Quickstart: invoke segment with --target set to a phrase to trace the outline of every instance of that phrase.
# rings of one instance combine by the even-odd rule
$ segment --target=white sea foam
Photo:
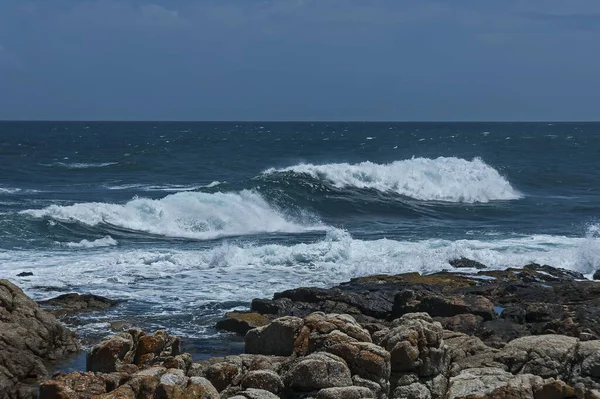
[[[110,166],[118,164],[118,162],[114,162],[92,163],[72,163],[58,162],[48,164],[41,164],[44,166],[52,167],[57,166],[69,169],[79,169],[94,168],[98,168]]]
[[[136,198],[124,204],[100,203],[79,203],[68,206],[52,205],[46,208],[25,210],[20,213],[36,218],[46,218],[57,221],[81,223],[88,226],[107,225],[119,228],[164,236],[197,239],[212,239],[225,236],[236,236],[266,233],[284,232],[291,233],[326,229],[315,218],[308,215],[288,215],[266,202],[261,195],[253,191],[244,190],[240,192],[219,193],[183,192],[169,195],[161,199]]]
[[[19,192],[22,190],[19,188],[14,188],[0,187],[0,194],[14,194]]]
[[[10,195],[20,193],[32,194],[33,193],[37,193],[41,192],[39,190],[29,189],[23,189],[15,187],[0,187],[0,195],[4,194],[5,195]]]
[[[393,192],[420,200],[427,200],[474,203],[495,200],[512,200],[520,198],[521,194],[496,170],[479,158],[470,161],[453,157],[440,157],[435,159],[415,158],[384,164],[376,164],[368,161],[357,164],[340,163],[319,165],[301,164],[282,169],[267,169],[263,174],[290,172],[309,175],[314,178],[328,181],[339,188],[350,187],[373,189],[385,192]]]
[[[103,247],[114,246],[118,245],[118,242],[110,236],[105,236],[105,237],[98,239],[90,241],[86,239],[84,239],[78,242],[72,242],[64,243],[63,245],[70,248],[90,248]]]
[[[223,183],[218,181],[214,181],[210,183],[205,185],[177,185],[173,184],[165,185],[155,185],[133,184],[128,184],[116,185],[104,186],[110,190],[122,190],[137,189],[150,192],[151,191],[178,192],[198,190],[204,188],[213,188]]]
[[[600,238],[591,236],[580,238],[544,235],[537,235],[487,240],[452,240],[431,239],[412,242],[382,239],[369,241],[355,239],[342,230],[331,229],[325,238],[316,242],[291,245],[260,245],[223,243],[211,248],[192,250],[174,249],[152,250],[111,247],[92,252],[85,249],[75,252],[6,251],[0,254],[0,273],[10,277],[23,270],[33,271],[34,275],[21,282],[36,299],[49,293],[31,288],[40,285],[74,288],[114,298],[127,298],[156,303],[157,309],[176,308],[184,311],[209,301],[248,301],[256,297],[267,297],[278,291],[299,286],[329,286],[355,277],[380,273],[391,274],[416,271],[426,273],[449,269],[448,260],[463,256],[479,261],[495,269],[519,267],[531,262],[551,265],[588,273],[600,264]]]

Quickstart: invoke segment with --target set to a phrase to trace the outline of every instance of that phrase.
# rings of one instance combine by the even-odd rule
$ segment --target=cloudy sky
[[[0,119],[151,120],[520,120],[600,120],[600,0],[161,0],[0,0]]]

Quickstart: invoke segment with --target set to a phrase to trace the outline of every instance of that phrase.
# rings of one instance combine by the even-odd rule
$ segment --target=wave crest
[[[91,241],[84,239],[78,242],[72,242],[64,243],[64,246],[71,248],[91,248],[102,247],[115,246],[119,243],[110,236],[105,236],[105,237]]]
[[[484,203],[494,200],[512,200],[521,198],[521,194],[496,170],[479,158],[475,158],[471,161],[454,157],[439,157],[435,159],[423,158],[415,158],[384,164],[377,164],[368,161],[356,164],[341,163],[320,165],[308,164],[301,164],[281,169],[268,169],[262,174],[292,173],[308,175],[315,179],[324,180],[339,188],[353,187],[364,189],[373,189],[383,192],[393,192],[419,200],[474,203]]]
[[[182,192],[169,195],[161,199],[136,198],[124,204],[98,203],[79,203],[68,206],[52,205],[46,208],[25,210],[20,213],[36,218],[45,218],[68,223],[79,223],[89,226],[107,225],[118,228],[170,237],[197,239],[213,239],[219,237],[281,232],[290,233],[326,229],[315,218],[308,215],[287,215],[264,200],[262,196],[254,191],[245,190],[240,192],[220,193]]]

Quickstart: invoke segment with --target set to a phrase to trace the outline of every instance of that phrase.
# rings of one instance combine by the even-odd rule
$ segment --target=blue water
[[[227,351],[229,347],[211,325],[227,310],[245,308],[253,297],[270,297],[274,292],[302,285],[328,286],[360,275],[411,271],[432,272],[451,268],[447,261],[463,255],[498,269],[534,261],[591,273],[600,266],[600,124],[570,123],[192,123],[0,122],[0,275],[13,280],[37,300],[69,291],[90,292],[125,301],[112,311],[84,316],[72,323],[83,336],[106,333],[112,320],[126,320],[147,328],[164,327],[196,344],[198,353]],[[33,271],[33,277],[16,277],[22,271]]]

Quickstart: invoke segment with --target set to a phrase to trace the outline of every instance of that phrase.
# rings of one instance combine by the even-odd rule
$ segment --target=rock
[[[22,272],[17,274],[18,277],[27,277],[35,275],[31,272]]]
[[[570,376],[568,381],[574,385],[581,384],[588,388],[600,390],[600,341],[596,340],[592,341],[581,342],[576,346],[574,355],[572,359],[572,365],[570,368]]]
[[[252,388],[265,390],[278,395],[284,388],[283,382],[278,374],[270,370],[255,370],[247,373],[241,380],[241,387],[244,389]]]
[[[127,365],[131,365],[141,368],[154,364],[158,361],[166,362],[171,367],[189,367],[192,359],[184,355],[180,356],[180,338],[172,337],[164,330],[158,330],[151,335],[147,335],[139,329],[132,329],[127,332],[119,333],[107,337],[91,349],[87,355],[86,370],[91,371],[108,373],[120,370]]]
[[[372,342],[370,333],[359,324],[352,316],[343,314],[326,314],[322,312],[315,312],[304,318],[302,327],[294,344],[294,352],[298,355],[305,355],[309,353],[320,351],[325,351],[328,347],[339,344],[343,342]]]
[[[207,379],[200,377],[191,377],[186,391],[190,392],[190,398],[209,399],[219,399],[220,397],[218,392],[215,388]]]
[[[39,381],[47,376],[45,363],[55,361],[81,350],[74,334],[61,325],[54,316],[43,310],[32,300],[25,295],[22,290],[7,280],[0,280],[0,397],[8,399],[28,399],[36,396],[35,390],[27,385],[31,382]]]
[[[532,374],[545,378],[553,377],[567,380],[570,372],[569,360],[575,350],[577,343],[577,339],[571,337],[556,335],[544,335],[540,336],[532,336],[519,338],[510,342],[496,355],[495,360],[507,366],[508,370],[513,373]]]
[[[327,351],[343,359],[349,367],[351,374],[369,380],[373,381],[383,388],[386,388],[390,377],[391,367],[391,358],[390,353],[381,347],[372,343],[364,342],[348,342],[335,345],[328,348]]]
[[[340,387],[328,388],[320,390],[317,395],[315,399],[358,399],[375,398],[374,394],[368,389],[363,387],[350,386],[348,387]]]
[[[217,363],[209,367],[205,374],[207,379],[212,383],[219,392],[223,391],[226,388],[241,374],[241,367],[233,363],[224,362],[220,363]]]
[[[460,314],[450,317],[435,317],[434,320],[439,322],[445,330],[451,330],[449,331],[459,332],[472,335],[475,334],[482,324],[484,320],[483,321],[483,317],[472,314]]]
[[[481,399],[504,398],[508,399],[513,398],[533,399],[533,389],[532,384],[541,384],[543,378],[530,375],[516,377],[509,373],[501,369],[495,368],[477,368],[463,370],[459,375],[450,378],[447,399],[467,399],[474,398]],[[508,396],[508,389],[514,387],[520,392],[520,396]],[[499,390],[503,390],[507,396],[494,396],[493,394]],[[513,391],[516,389],[509,389]]]
[[[107,337],[97,345],[93,347],[87,355],[86,366],[86,371],[109,373],[119,370],[123,364],[131,364],[133,360],[131,356],[124,361],[125,357],[134,349],[134,341],[132,336],[127,333],[120,333],[115,335]]]
[[[446,355],[447,348],[443,342],[443,331],[440,324],[432,320],[430,316],[424,313],[412,313],[403,316],[393,322],[392,327],[386,334],[381,343],[391,354],[391,372],[413,372],[422,377],[434,376],[446,371],[449,359]]]
[[[268,325],[250,330],[245,337],[245,352],[251,354],[256,354],[282,356],[290,356],[294,351],[294,344],[299,333],[303,325],[303,320],[297,317],[289,316],[276,319]]]
[[[463,369],[489,367],[505,369],[506,366],[493,360],[499,351],[496,349],[488,347],[478,338],[464,334],[444,331],[444,342],[448,349],[448,353],[450,357],[450,365],[449,376],[457,376]]]
[[[256,389],[251,388],[246,390],[238,392],[235,396],[230,397],[230,399],[278,399],[280,398],[276,395],[266,390]]]
[[[598,271],[597,269],[593,275],[593,279],[596,280],[600,280],[600,268]]]
[[[467,294],[441,295],[424,292],[416,292],[412,290],[404,290],[395,295],[392,316],[399,317],[407,313],[415,313],[422,312],[427,313],[433,317],[450,317],[462,314],[469,314],[479,316],[486,320],[491,320],[496,318],[496,313],[492,302],[484,296]]]
[[[487,266],[479,262],[464,257],[460,257],[462,258],[450,260],[449,263],[452,266],[456,268],[468,268],[481,269],[485,269],[488,267]]]
[[[109,308],[118,304],[118,302],[101,296],[89,294],[68,293],[48,300],[40,301],[38,303],[43,306],[51,306],[60,308],[63,310],[73,310],[77,311],[86,310],[104,310]]]
[[[230,312],[225,315],[225,318],[217,322],[216,327],[218,329],[233,332],[244,336],[249,330],[269,324],[269,319],[261,314],[256,312]]]
[[[296,391],[314,391],[326,388],[350,386],[352,385],[351,373],[344,360],[335,355],[323,352],[318,352],[299,359],[292,366],[284,376],[284,381],[286,388]]]
[[[100,395],[111,391],[117,388],[127,380],[128,376],[122,373],[106,374],[86,372],[87,373],[76,372],[68,374],[58,374],[54,379],[43,382],[40,386],[40,399],[73,398],[89,398],[94,395]]]
[[[409,385],[401,386],[397,387],[394,391],[392,398],[395,399],[431,399],[432,397],[431,393],[424,384],[416,382]]]
[[[499,319],[490,321],[483,322],[476,334],[483,340],[485,344],[494,347],[499,348],[503,347],[505,343],[524,336],[530,335],[531,333],[526,326],[511,322],[505,319]]]
[[[167,369],[163,367],[152,367],[132,374],[122,373],[94,373],[90,372],[82,373],[76,372],[68,374],[59,374],[55,379],[44,382],[40,388],[40,399],[136,399],[140,398],[187,399],[220,399],[220,395],[207,379],[200,377],[187,377],[182,369]]]
[[[535,274],[535,278],[544,281],[564,281],[585,280],[585,277],[582,273],[566,269],[558,268],[553,267],[548,265],[541,265],[534,263],[523,266],[523,272],[521,273],[534,272]]]

